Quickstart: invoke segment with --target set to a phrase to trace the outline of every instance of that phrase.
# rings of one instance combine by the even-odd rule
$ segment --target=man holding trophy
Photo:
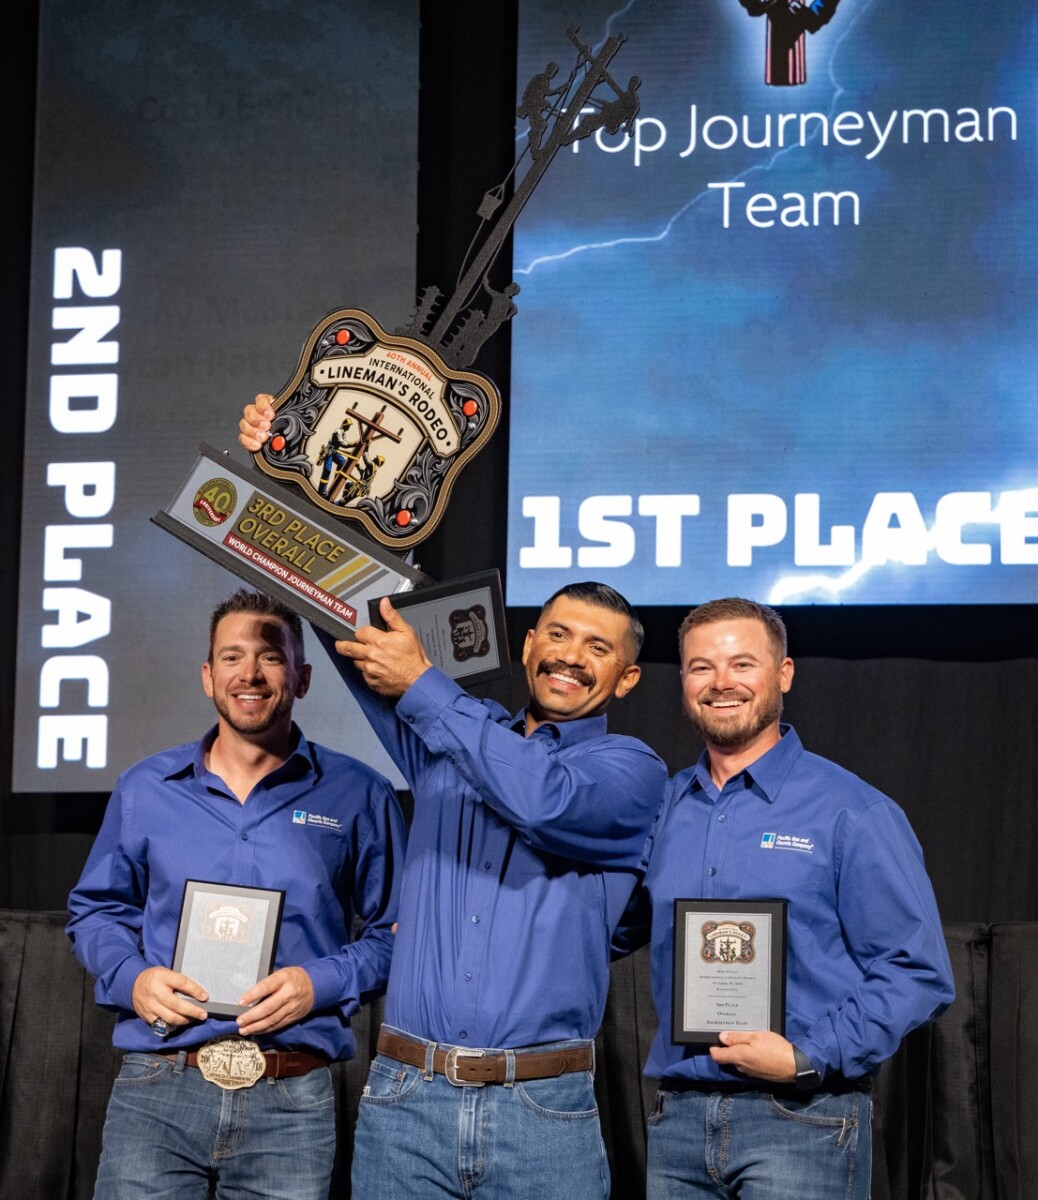
[[[647,833],[662,797],[665,765],[643,742],[606,732],[606,709],[638,683],[642,625],[625,599],[605,584],[583,583],[568,586],[547,601],[522,650],[530,701],[519,715],[471,696],[431,662],[417,634],[386,598],[380,603],[385,629],[363,626],[349,642],[318,631],[340,674],[413,791],[414,813],[401,885],[400,912],[382,1032],[357,1121],[352,1178],[355,1200],[408,1196],[465,1198],[475,1189],[489,1200],[534,1196],[541,1200],[603,1200],[610,1183],[593,1088],[594,1038],[603,1016],[609,980],[609,939],[634,887]],[[244,411],[239,442],[251,452],[265,444],[275,415],[271,397],[262,394]]]
[[[794,678],[783,621],[775,611],[745,599],[725,599],[702,604],[687,616],[678,635],[685,710],[707,745],[699,762],[671,779],[652,839],[644,882],[617,938],[618,949],[631,950],[648,939],[651,902],[652,983],[660,1024],[645,1071],[660,1080],[656,1108],[649,1121],[648,1200],[683,1200],[691,1196],[795,1197],[799,1200],[866,1200],[871,1174],[869,1075],[894,1053],[906,1032],[938,1017],[954,997],[949,960],[921,850],[902,811],[889,799],[841,767],[805,751],[792,727],[780,724],[782,701]]]

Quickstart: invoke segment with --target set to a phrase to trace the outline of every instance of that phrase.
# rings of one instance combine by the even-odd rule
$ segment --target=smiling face
[[[681,674],[685,711],[708,745],[719,750],[749,752],[756,758],[779,740],[778,723],[782,708],[782,696],[790,689],[794,671],[792,659],[779,657],[763,623],[753,618],[735,618],[694,626],[687,631],[682,642]]]
[[[629,631],[629,620],[624,614],[561,594],[542,613],[535,628],[527,633],[522,657],[530,693],[526,732],[547,721],[559,722],[597,715],[604,711],[612,698],[625,696],[638,681],[640,670],[632,661],[634,653]]]
[[[221,734],[235,733],[259,740],[271,735],[284,736],[290,728],[293,703],[305,695],[309,685],[310,666],[301,661],[301,655],[285,622],[278,617],[250,612],[234,612],[223,617],[215,628],[210,661],[202,666],[203,688],[213,700],[220,718]]]

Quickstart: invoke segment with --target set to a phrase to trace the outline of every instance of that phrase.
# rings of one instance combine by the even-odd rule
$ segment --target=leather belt
[[[587,1046],[539,1050],[534,1048],[510,1051],[474,1049],[456,1046],[445,1049],[437,1046],[433,1055],[433,1071],[444,1076],[455,1086],[481,1086],[487,1083],[504,1084],[508,1077],[508,1055],[514,1057],[514,1073],[512,1077],[516,1082],[557,1077],[563,1074],[594,1069],[594,1046]],[[393,1033],[383,1028],[379,1033],[377,1048],[379,1053],[408,1065],[426,1069],[427,1045]]]
[[[261,1050],[265,1063],[264,1069],[258,1077],[284,1078],[302,1076],[313,1070],[329,1066],[326,1058],[303,1051]],[[186,1065],[195,1068],[199,1067],[197,1051],[186,1051],[185,1056]],[[154,1056],[176,1062],[179,1057],[178,1052],[156,1053]]]

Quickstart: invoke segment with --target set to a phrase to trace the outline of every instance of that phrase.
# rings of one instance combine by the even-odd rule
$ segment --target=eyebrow
[[[616,648],[614,642],[604,634],[593,632],[584,637],[586,641],[599,643],[611,650]],[[549,630],[554,629],[558,629],[567,633],[574,633],[573,627],[565,623],[558,620],[551,620],[546,624],[545,628]]]
[[[233,643],[221,646],[214,647],[214,655],[218,655],[230,652],[239,653],[243,653],[247,652],[247,648],[243,645],[239,643]],[[285,653],[284,648],[269,642],[264,642],[258,649],[258,653],[272,652],[281,653]]]
[[[698,663],[702,663],[711,666],[715,665],[715,659],[709,657],[700,655],[696,655],[684,660],[685,667]],[[727,661],[734,661],[742,659],[750,660],[758,664],[764,661],[751,652],[746,651],[728,656]]]

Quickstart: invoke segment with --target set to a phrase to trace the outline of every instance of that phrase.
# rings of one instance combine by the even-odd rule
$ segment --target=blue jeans
[[[206,1200],[211,1180],[215,1180],[217,1200],[326,1200],[335,1152],[335,1109],[330,1072],[325,1068],[287,1079],[261,1079],[251,1087],[228,1091],[204,1080],[199,1070],[145,1053],[128,1053],[114,1085],[105,1122],[94,1200]]]
[[[591,1072],[575,1072],[555,1078],[517,1083],[455,1087],[446,1078],[380,1055],[373,1062],[361,1100],[355,1136],[352,1175],[352,1200],[400,1200],[404,1198],[448,1197],[465,1200],[602,1200],[609,1195],[609,1178]],[[559,1042],[552,1046],[587,1045],[583,1042]]]
[[[688,1200],[692,1197],[733,1198],[744,1200],[868,1200],[871,1180],[871,1097],[868,1092],[809,1093],[793,1098],[755,1091],[729,1093],[661,1090],[648,1129],[647,1200]]]

